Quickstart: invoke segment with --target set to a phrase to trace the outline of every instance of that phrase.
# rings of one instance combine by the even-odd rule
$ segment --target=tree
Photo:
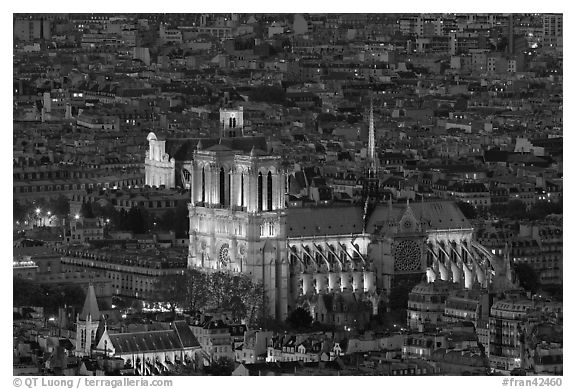
[[[185,271],[186,285],[186,296],[187,308],[191,311],[195,313],[206,307],[209,300],[209,291],[207,287],[208,283],[208,275],[195,269],[189,269]]]
[[[128,211],[127,218],[127,229],[131,231],[136,234],[140,234],[147,233],[150,229],[150,222],[148,212],[142,207],[133,207]]]
[[[214,307],[219,307],[232,312],[233,320],[238,321],[245,319],[249,325],[255,325],[262,317],[264,308],[263,291],[263,287],[261,283],[254,283],[246,274],[232,274],[225,272],[217,272],[209,274],[208,283],[209,298],[208,305]]]
[[[16,277],[13,277],[13,306],[25,306],[34,305],[33,302],[34,297],[40,295],[41,292],[38,284],[32,282],[32,281]]]
[[[286,95],[283,89],[278,87],[272,86],[258,86],[252,90],[251,96],[252,100],[259,102],[264,102],[276,104],[280,104],[285,103]]]
[[[534,293],[539,290],[539,279],[538,275],[535,271],[530,265],[522,263],[514,264],[514,270],[519,282],[520,286],[527,291]]]
[[[408,304],[408,296],[412,289],[414,285],[408,284],[409,283],[403,284],[402,283],[391,288],[390,295],[389,301],[390,303],[390,311],[396,311],[405,310]]]
[[[189,226],[188,207],[187,203],[183,201],[178,202],[174,212],[174,219],[173,230],[177,237],[183,236],[188,237],[189,233]]]
[[[77,285],[71,284],[59,286],[58,291],[63,303],[67,305],[79,307],[84,305],[85,299],[85,293],[83,289]]]
[[[205,372],[210,375],[217,376],[230,376],[235,368],[235,361],[227,357],[221,357],[214,361],[208,366],[205,368]]]
[[[186,276],[179,274],[168,274],[170,275],[165,275],[158,278],[155,284],[155,289],[158,302],[166,303],[175,318],[175,308],[184,308],[186,304],[187,295],[186,291],[187,287],[186,282]]]
[[[27,211],[26,213],[26,208],[19,203],[16,199],[13,199],[13,220],[16,221],[21,221],[25,218]]]
[[[69,199],[63,195],[59,195],[56,199],[51,201],[49,206],[53,214],[61,218],[65,218],[69,215],[70,211],[70,206]]]
[[[308,310],[302,307],[298,307],[287,316],[286,323],[294,329],[303,329],[310,328],[312,322],[312,318]]]
[[[531,208],[528,213],[528,218],[531,220],[540,220],[551,214],[562,214],[562,202],[554,203],[546,201],[537,201]]]
[[[490,212],[495,215],[502,218],[525,219],[527,215],[526,210],[526,205],[520,200],[512,200],[505,204],[494,204],[490,206]]]
[[[204,273],[195,269],[189,269],[182,275],[171,275],[162,277],[156,282],[157,302],[166,303],[173,312],[178,308],[187,309],[194,313],[210,308],[222,309],[231,311],[233,320],[237,322],[244,320],[251,326],[256,326],[262,319],[264,311],[263,287],[261,283],[254,283],[246,274],[233,274],[225,272]]]
[[[175,231],[175,227],[174,222],[176,213],[173,210],[169,209],[169,210],[165,211],[160,218],[158,223],[160,228],[167,231]]]
[[[251,283],[251,287],[248,293],[243,296],[245,307],[246,305],[246,318],[247,324],[251,326],[255,326],[262,322],[266,314],[266,310],[267,302],[264,295],[264,288],[262,282],[255,283]]]
[[[475,207],[469,203],[461,201],[458,201],[457,204],[460,209],[464,215],[467,219],[475,219],[477,215]]]
[[[56,314],[59,308],[65,306],[72,306],[81,309],[85,299],[85,293],[81,286],[75,285],[60,285],[38,284],[32,281],[14,277],[13,282],[13,302],[14,306],[38,306],[43,307],[46,314]]]
[[[520,200],[511,200],[513,201],[509,201],[506,207],[505,212],[505,216],[509,218],[516,219],[522,219],[526,217],[526,205]]]
[[[93,215],[92,207],[91,203],[83,203],[81,207],[80,214],[83,218],[94,218],[94,213]]]
[[[125,230],[129,230],[128,225],[128,214],[126,210],[122,209],[112,215],[112,222],[116,229],[119,230],[123,231]]]

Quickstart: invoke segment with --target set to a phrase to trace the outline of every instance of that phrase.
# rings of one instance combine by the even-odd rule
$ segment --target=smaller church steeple
[[[80,320],[88,320],[89,317],[90,320],[97,321],[100,319],[100,313],[97,302],[94,286],[90,282],[88,289],[86,297],[82,311],[80,315]]]
[[[91,282],[88,287],[87,293],[83,308],[80,314],[78,315],[76,325],[76,345],[75,354],[78,356],[86,356],[91,354],[92,348],[97,338],[97,333],[101,318],[101,313],[98,306],[94,287]]]

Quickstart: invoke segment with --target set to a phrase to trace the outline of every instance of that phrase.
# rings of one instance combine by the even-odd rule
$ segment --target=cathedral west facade
[[[460,284],[463,288],[486,287],[493,275],[498,259],[473,240],[473,228],[454,203],[445,201],[406,204],[378,203],[370,207],[358,205],[340,206],[288,207],[287,196],[290,184],[290,174],[281,163],[280,157],[268,154],[262,138],[242,136],[242,110],[221,110],[221,133],[219,139],[198,139],[180,140],[174,152],[182,154],[182,148],[187,150],[184,160],[180,161],[182,184],[190,188],[191,198],[189,209],[190,226],[188,266],[209,271],[243,272],[263,284],[269,315],[281,319],[298,306],[307,306],[313,313],[319,295],[341,295],[354,294],[355,301],[363,301],[372,307],[375,314],[395,287],[411,287],[425,278],[429,281],[440,279]],[[149,142],[159,142],[155,134],[149,134]]]

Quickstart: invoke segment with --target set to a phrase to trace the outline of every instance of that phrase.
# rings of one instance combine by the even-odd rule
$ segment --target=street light
[[[80,217],[77,213],[74,217],[77,221]]]
[[[37,215],[40,214],[41,210],[40,208],[37,208],[35,211]]]

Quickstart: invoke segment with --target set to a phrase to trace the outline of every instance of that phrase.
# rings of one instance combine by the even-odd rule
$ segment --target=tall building
[[[563,43],[563,14],[543,14],[542,19],[543,37],[542,41],[544,49],[548,49],[562,51]]]
[[[278,302],[276,311],[272,308],[271,314],[282,317],[287,315],[288,267],[285,236],[286,222],[285,204],[286,182],[286,175],[281,166],[279,157],[267,155],[264,151],[253,146],[249,154],[234,148],[234,143],[227,145],[221,142],[204,149],[203,142],[199,141],[196,148],[190,171],[191,202],[189,207],[190,229],[189,266],[215,270],[223,270],[247,273],[263,283],[268,300]]]
[[[523,341],[521,324],[527,313],[534,305],[533,300],[523,299],[511,299],[495,302],[491,309],[490,317],[489,321],[490,325],[490,363],[493,368],[505,370],[511,370],[514,368],[520,368],[522,357],[521,353],[522,349],[521,345]]]
[[[19,18],[14,21],[14,38],[27,42],[43,39],[51,39],[51,24],[49,20],[33,18]]]
[[[165,151],[166,141],[158,139],[154,133],[150,133],[147,138],[149,145],[149,149],[146,153],[145,166],[145,185],[160,187],[160,186],[164,186],[168,188],[175,188],[175,159],[170,157]]]

